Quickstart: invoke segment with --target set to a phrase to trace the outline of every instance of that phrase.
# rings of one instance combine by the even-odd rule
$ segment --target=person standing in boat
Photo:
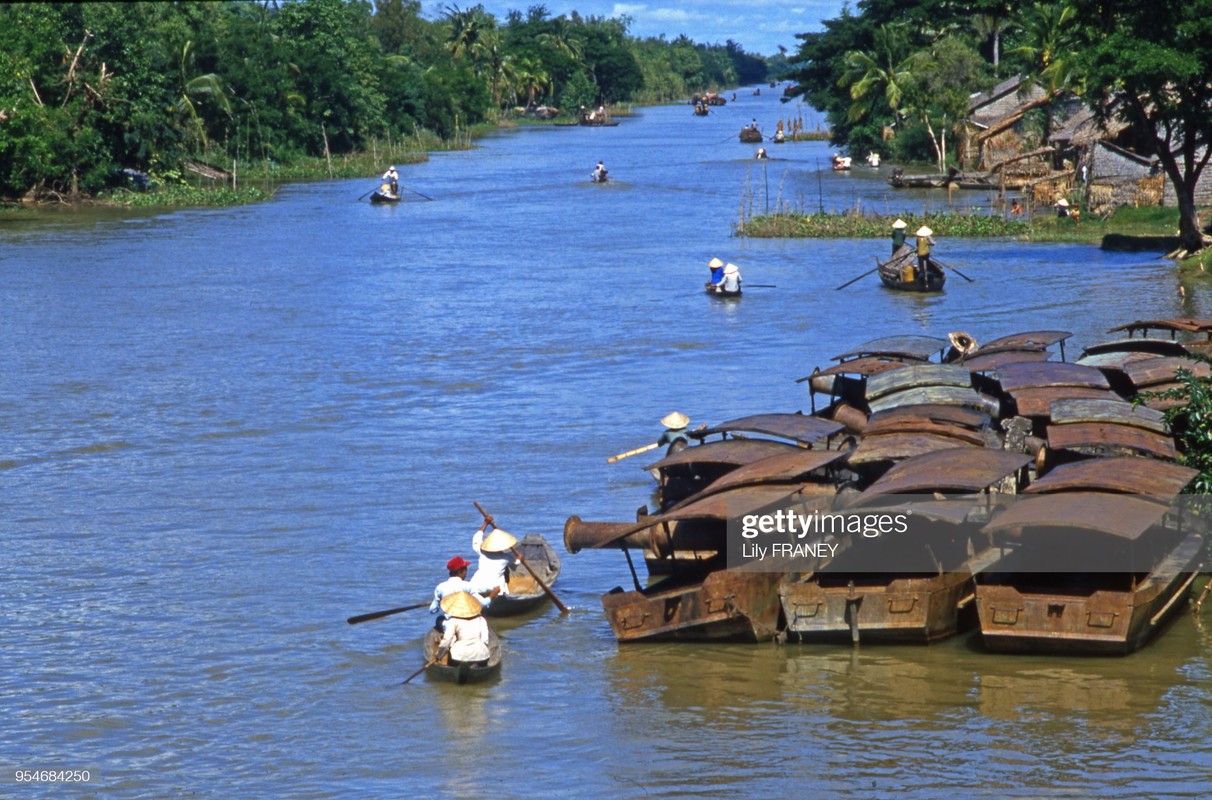
[[[892,253],[895,255],[899,249],[905,245],[907,223],[899,218],[892,224]]]
[[[926,285],[930,260],[931,246],[935,244],[932,238],[932,231],[928,226],[923,226],[916,231],[916,252],[918,260],[918,269],[915,278],[922,287]]]
[[[755,158],[760,159],[767,159],[767,152],[765,148],[759,148],[755,154]]]
[[[592,181],[600,183],[605,182],[609,179],[607,177],[608,172],[602,161],[598,161],[591,175]]]
[[[473,537],[472,546],[478,555],[477,570],[469,580],[475,591],[482,594],[491,594],[495,588],[497,594],[508,594],[507,571],[519,563],[510,550],[517,544],[517,539],[505,531],[495,527],[492,518],[488,517]],[[492,527],[492,531],[486,533],[487,527]]]
[[[398,196],[398,174],[394,165],[389,167],[382,177],[382,181],[388,184],[390,191],[393,196]]]
[[[449,654],[449,664],[455,666],[466,664],[473,666],[485,666],[490,658],[489,633],[487,622],[481,613],[483,605],[475,596],[467,592],[456,592],[441,600],[441,609],[448,617],[436,656],[438,661]]]
[[[438,615],[434,627],[442,631],[447,616],[441,611],[441,602],[445,597],[460,592],[476,593],[474,587],[467,579],[468,568],[471,564],[460,556],[456,556],[447,561],[448,578],[436,586],[434,592],[434,598],[429,607],[430,612]],[[491,600],[499,594],[499,588],[494,587],[487,595],[478,597],[482,606],[487,607],[491,604]]]

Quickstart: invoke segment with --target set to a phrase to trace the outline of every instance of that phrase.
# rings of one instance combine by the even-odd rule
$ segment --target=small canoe
[[[509,568],[507,575],[509,594],[499,594],[483,612],[486,617],[502,617],[516,615],[534,609],[550,599],[523,565]],[[561,570],[561,562],[556,552],[542,535],[528,533],[516,547],[526,561],[549,588],[556,582]]]
[[[398,203],[401,199],[399,195],[394,195],[388,192],[384,192],[383,190],[376,190],[370,197],[370,202],[374,204],[385,204]]]
[[[725,290],[720,286],[708,282],[705,286],[705,292],[711,296],[720,299],[739,299],[742,295],[742,290],[730,291]]]
[[[917,258],[913,249],[904,244],[887,262],[878,263],[878,273],[881,280],[888,288],[900,291],[919,292],[942,292],[946,279],[945,273],[933,261],[929,262],[925,281],[921,280],[918,274]]]
[[[764,139],[763,134],[757,129],[747,127],[741,130],[739,134],[739,140],[743,143],[761,143]]]
[[[497,634],[489,628],[489,644],[490,656],[486,665],[474,666],[468,664],[452,665],[440,663],[434,663],[427,668],[426,673],[432,679],[461,684],[482,682],[499,675],[501,664],[501,646]],[[425,637],[423,648],[424,657],[426,662],[432,661],[438,650],[442,634],[434,628],[430,628]]]

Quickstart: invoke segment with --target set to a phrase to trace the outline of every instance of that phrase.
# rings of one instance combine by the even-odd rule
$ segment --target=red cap
[[[455,556],[447,562],[446,568],[447,566],[448,571],[453,572],[463,569],[470,566],[470,562],[466,561],[460,556]]]

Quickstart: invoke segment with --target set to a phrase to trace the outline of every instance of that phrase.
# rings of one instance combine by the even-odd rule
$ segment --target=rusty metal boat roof
[[[1180,332],[1205,333],[1212,337],[1212,320],[1204,320],[1192,318],[1170,318],[1172,319],[1148,320],[1139,320],[1110,329],[1108,333],[1127,331],[1131,337],[1138,330],[1145,334],[1149,330],[1162,330],[1169,331],[1173,334]]]
[[[743,486],[767,484],[803,483],[813,471],[827,466],[842,459],[849,453],[845,450],[798,449],[794,452],[781,453],[740,467],[722,476],[695,494],[676,504],[675,508],[679,508],[708,496]]]
[[[643,468],[645,469],[663,469],[668,467],[695,463],[731,465],[740,466],[777,454],[800,449],[797,445],[762,439],[742,439],[738,438],[706,443],[686,448]]]
[[[898,356],[926,360],[934,354],[943,352],[949,345],[948,341],[940,338],[917,335],[903,335],[878,338],[865,343],[850,351],[834,356],[832,360],[840,361],[865,356]]]
[[[998,350],[1043,350],[1052,345],[1070,338],[1073,334],[1067,331],[1049,330],[1016,333],[1004,336],[985,343],[978,348],[977,355]]]
[[[923,386],[895,392],[871,401],[868,404],[873,413],[907,405],[921,405],[926,404],[949,405],[984,410],[987,406],[986,400],[972,388],[953,386]]]
[[[1023,498],[1010,506],[983,529],[987,532],[1006,532],[1017,529],[1038,527],[1057,528],[1078,528],[1108,534],[1128,540],[1135,540],[1160,522],[1168,510],[1167,505],[1138,497],[1120,494],[1063,492],[1052,494],[1038,494]]]
[[[1067,362],[1046,361],[1033,363],[1023,362],[1005,365],[994,375],[1004,390],[1011,393],[1021,389],[1066,386],[1109,389],[1109,384],[1105,376],[1096,368]]]
[[[1009,364],[1028,362],[1038,362],[1050,360],[1051,354],[1045,350],[1034,350],[1006,349],[989,352],[978,352],[974,355],[956,362],[972,373],[995,371]]]
[[[1171,497],[1181,492],[1199,472],[1181,465],[1130,456],[1119,457],[1092,458],[1055,467],[1025,490],[1023,494],[1054,493],[1076,491],[1104,491],[1113,493]]]
[[[1187,355],[1191,352],[1190,348],[1182,342],[1169,339],[1130,338],[1103,342],[1090,345],[1084,348],[1080,360],[1084,360],[1091,356],[1115,352],[1132,352],[1147,353],[1156,355],[1179,356]]]
[[[928,364],[909,365],[903,368],[873,376],[868,381],[865,394],[868,402],[890,394],[923,387],[942,386],[972,388],[972,377],[969,371],[962,366],[951,364]]]
[[[1101,450],[1126,450],[1159,459],[1172,461],[1177,459],[1177,452],[1172,437],[1133,426],[1110,423],[1073,423],[1060,425],[1049,425],[1047,432],[1049,448],[1065,450],[1078,450],[1083,448]]]
[[[1139,407],[1120,399],[1062,399],[1054,401],[1051,406],[1050,415],[1053,423],[1059,425],[1075,423],[1098,422],[1133,426],[1163,434],[1170,433],[1163,414],[1155,410],[1144,407]]]
[[[810,375],[797,379],[797,383],[808,381],[815,377],[844,374],[870,376],[897,369],[916,363],[933,363],[924,360],[903,358],[895,358],[888,356],[864,356],[845,361],[823,369],[818,368]]]
[[[1149,360],[1161,357],[1154,353],[1118,350],[1089,355],[1084,355],[1075,362],[1082,365],[1094,367],[1104,371],[1113,370],[1122,372],[1128,363],[1141,360]]]
[[[857,448],[848,457],[848,464],[856,465],[889,460],[898,461],[938,450],[951,449],[971,445],[963,439],[939,433],[891,433],[864,437]]]
[[[1123,371],[1136,388],[1148,387],[1175,382],[1180,368],[1192,373],[1197,378],[1207,378],[1212,376],[1212,367],[1205,362],[1183,357],[1156,357],[1130,361],[1123,366]]]
[[[851,505],[863,505],[878,497],[893,494],[917,494],[928,492],[972,493],[981,491],[1032,462],[1032,456],[1005,450],[978,447],[961,447],[933,451],[907,459],[895,465],[863,492]]]
[[[820,417],[794,413],[772,413],[748,416],[718,424],[703,431],[704,435],[738,431],[758,433],[780,437],[808,444],[830,437],[844,429],[843,424]]]
[[[1109,390],[1084,387],[1061,386],[1053,387],[1022,389],[1014,392],[1012,396],[1018,414],[1027,417],[1045,418],[1050,415],[1053,404],[1059,401],[1081,399],[1103,401],[1113,401],[1121,399]]]
[[[931,404],[906,404],[875,413],[869,418],[866,430],[870,431],[872,425],[879,427],[894,427],[900,423],[913,424],[923,421],[961,426],[974,430],[978,430],[989,425],[990,417],[986,411],[958,406]]]

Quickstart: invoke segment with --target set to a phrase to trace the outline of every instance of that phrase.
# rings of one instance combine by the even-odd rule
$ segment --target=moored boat
[[[427,668],[426,673],[431,679],[462,684],[487,681],[499,675],[502,658],[500,641],[495,631],[489,628],[489,646],[490,656],[486,664],[482,665],[440,663],[434,660],[440,645],[442,634],[432,627],[426,634],[423,645],[423,653],[426,662],[434,661]]]

